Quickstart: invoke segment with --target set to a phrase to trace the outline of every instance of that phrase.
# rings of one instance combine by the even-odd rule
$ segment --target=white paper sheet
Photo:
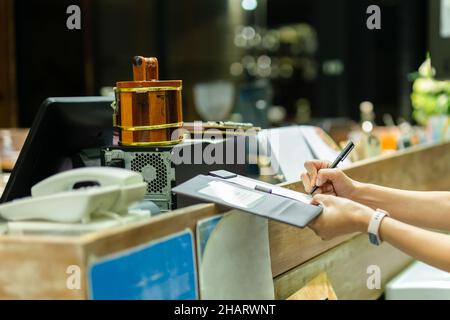
[[[222,200],[231,204],[236,205],[242,208],[250,208],[255,202],[264,196],[259,193],[240,188],[236,188],[231,185],[221,182],[217,181],[213,181],[208,184],[208,186],[198,191],[200,193],[210,196],[218,198]]]
[[[332,162],[337,158],[341,151],[335,142],[320,128],[312,126],[299,126],[300,130],[303,136],[310,148],[313,154],[316,159],[325,160]],[[347,165],[352,162],[347,157],[342,163],[343,165]]]
[[[239,176],[234,178],[228,179],[227,181],[250,189],[254,189],[258,186],[262,186],[273,191],[270,193],[303,202],[309,204],[311,203],[311,196],[285,188],[251,179],[245,177]]]
[[[205,248],[201,263],[199,266],[200,288],[201,299],[236,300],[265,300],[274,299],[274,288],[271,268],[267,219],[234,210],[224,216],[211,234]]]
[[[265,150],[266,154],[271,160],[272,167],[280,172],[284,177],[286,182],[291,182],[298,181],[302,172],[304,172],[304,164],[306,161],[314,159],[314,158],[307,144],[306,143],[298,126],[290,126],[292,127],[287,127],[272,129],[262,130],[258,136],[260,144],[264,146],[261,150]]]

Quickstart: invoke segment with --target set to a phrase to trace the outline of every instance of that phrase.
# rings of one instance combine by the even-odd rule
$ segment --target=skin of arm
[[[402,190],[390,188],[369,184],[360,184],[356,187],[356,191],[351,199],[366,205],[374,209],[380,208],[388,212],[392,218],[417,226],[434,229],[450,231],[450,192],[423,192]]]
[[[336,169],[328,169],[329,163],[325,161],[316,161],[318,160],[305,163],[306,172],[302,176],[302,181],[305,187],[305,191],[309,192],[316,184],[319,188],[315,194],[329,194],[347,198],[375,209],[379,208],[389,212],[390,216],[395,219],[410,224],[422,227],[450,231],[450,192],[429,192],[409,191],[390,188],[369,184],[362,183],[351,179],[340,170]]]
[[[382,221],[379,230],[379,234],[382,240],[387,242],[409,255],[421,261],[446,271],[450,272],[450,236],[436,232],[426,230],[410,225],[389,217],[385,217]],[[313,203],[322,205],[324,209],[321,215],[308,226],[319,236],[324,240],[329,240],[340,235],[357,232],[367,233],[369,223],[374,212],[372,208],[350,200],[330,195],[319,194],[314,196]]]
[[[385,217],[381,224],[379,232],[381,238],[400,250],[413,257],[428,264],[443,270],[450,272],[450,236],[436,232],[426,230],[406,224],[388,217]]]

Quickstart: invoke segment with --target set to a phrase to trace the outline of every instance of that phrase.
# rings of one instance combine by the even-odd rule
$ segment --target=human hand
[[[323,208],[323,212],[313,221],[308,226],[323,240],[329,240],[335,237],[346,234],[357,232],[366,232],[371,218],[374,212],[374,210],[368,207],[348,199],[338,197],[330,195],[318,194],[313,197],[312,204],[320,204]]]
[[[300,176],[306,192],[310,193],[315,186],[319,187],[313,194],[327,194],[352,199],[356,192],[356,190],[360,183],[351,179],[339,169],[329,169],[330,163],[326,161],[314,160],[305,162],[305,166],[306,172]]]

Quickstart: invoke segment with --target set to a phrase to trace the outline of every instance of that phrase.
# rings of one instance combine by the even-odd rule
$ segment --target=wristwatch
[[[386,216],[390,215],[385,211],[381,209],[376,209],[374,214],[373,214],[368,227],[368,232],[369,240],[371,244],[379,246],[382,242],[382,241],[379,235],[379,229],[382,221]]]

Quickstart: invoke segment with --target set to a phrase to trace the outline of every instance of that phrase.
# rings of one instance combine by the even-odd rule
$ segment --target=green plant
[[[424,63],[420,67],[413,84],[411,99],[414,110],[413,111],[413,117],[420,125],[425,125],[430,117],[436,115],[444,115],[446,114],[450,116],[450,81],[444,81],[436,80],[434,77],[435,72],[432,66],[430,57],[428,56]]]

